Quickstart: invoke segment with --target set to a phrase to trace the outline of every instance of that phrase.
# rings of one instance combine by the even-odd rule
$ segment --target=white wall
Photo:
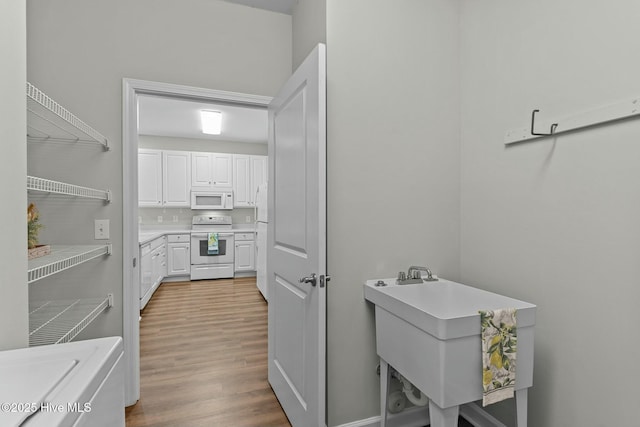
[[[318,43],[326,43],[326,0],[298,0],[292,11],[292,27],[293,33],[292,44],[293,66],[292,70],[295,70],[304,60]]]
[[[328,353],[328,425],[332,426],[376,416],[380,413],[373,309],[363,298],[363,284],[366,279],[393,276],[412,265],[427,265],[439,275],[456,280],[459,274],[459,194],[460,188],[458,34],[458,2],[449,0],[404,0],[391,2],[382,0],[329,0],[327,4],[328,127],[328,269],[332,277],[327,289]]]
[[[561,117],[640,95],[640,26],[640,3],[634,0],[593,1],[565,0],[517,1],[509,0],[463,1],[461,20],[462,96],[462,238],[461,274],[463,282],[538,304],[536,331],[534,386],[529,395],[529,426],[637,426],[637,381],[640,376],[640,342],[638,338],[640,287],[637,282],[640,275],[640,120],[627,121],[506,148],[502,143],[505,130],[528,126],[532,108],[540,108],[540,119]],[[507,413],[513,406],[512,400],[501,406],[500,416],[511,425],[515,425]]]
[[[0,67],[0,92],[2,96],[0,103],[0,141],[2,141],[3,154],[0,158],[0,198],[4,207],[0,211],[0,222],[4,225],[2,234],[4,243],[0,247],[0,350],[24,347],[28,346],[28,311],[27,307],[28,289],[26,278],[27,262],[26,258],[27,244],[26,210],[27,206],[26,187],[26,86],[26,15],[24,2],[1,0],[0,5],[0,55],[3,64],[11,65]]]
[[[93,219],[111,219],[111,239],[114,245],[114,254],[107,262],[95,263],[51,280],[64,289],[63,294],[103,294],[114,291],[116,305],[93,326],[92,335],[122,334],[122,79],[126,77],[261,95],[273,95],[291,73],[291,17],[216,0],[146,0],[130,1],[66,0],[40,1],[28,0],[28,79],[110,139],[113,150],[107,153],[84,147],[30,147],[28,169],[56,179],[77,182],[80,178],[85,185],[113,190],[113,202],[106,207],[89,204],[68,204],[42,203],[42,216],[46,219],[43,237],[53,241],[85,241],[93,237]],[[54,286],[31,286],[34,296],[46,296]]]

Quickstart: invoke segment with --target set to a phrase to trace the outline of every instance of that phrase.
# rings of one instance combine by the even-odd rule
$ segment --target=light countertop
[[[139,230],[139,244],[142,245],[160,237],[172,234],[189,234],[191,230],[191,227],[177,226],[150,226],[148,227],[141,227]],[[255,232],[255,225],[251,223],[246,224],[234,224],[231,230],[235,233],[250,233]]]

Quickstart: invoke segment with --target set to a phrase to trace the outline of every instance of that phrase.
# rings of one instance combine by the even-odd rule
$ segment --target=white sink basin
[[[503,308],[516,308],[518,328],[535,325],[535,305],[497,294],[443,279],[437,281],[406,285],[395,285],[396,279],[382,279],[387,286],[376,286],[377,280],[370,280],[366,282],[364,293],[365,299],[388,311],[439,339],[450,339],[480,334],[480,323],[478,310],[487,310]]]
[[[366,281],[364,288],[364,298],[375,304],[377,352],[383,362],[392,366],[428,396],[438,409],[453,408],[466,403],[482,399],[481,332],[479,310],[513,308],[517,309],[517,335],[518,335],[515,391],[531,387],[533,378],[533,353],[534,343],[535,305],[511,298],[443,279],[437,281],[406,285],[395,285],[395,279],[382,279],[387,286],[376,286],[378,279]]]

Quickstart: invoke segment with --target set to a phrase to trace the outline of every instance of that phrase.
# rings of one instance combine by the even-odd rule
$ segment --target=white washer
[[[10,427],[78,427],[83,426],[116,427],[125,425],[124,400],[123,346],[121,337],[108,337],[90,340],[12,350],[0,352],[0,405],[0,425]]]

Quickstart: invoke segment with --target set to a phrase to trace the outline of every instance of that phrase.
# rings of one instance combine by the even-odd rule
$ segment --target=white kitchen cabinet
[[[253,155],[234,155],[234,178],[233,182],[234,196],[234,207],[254,207],[256,192],[258,186],[267,182],[267,156]]]
[[[167,253],[168,259],[167,270],[167,276],[177,276],[190,275],[190,234],[182,234],[180,235],[171,235],[167,236]]]
[[[256,189],[261,185],[267,183],[268,177],[268,157],[266,156],[252,155],[250,159],[251,165],[251,182],[252,194],[251,192],[252,201],[255,205],[255,201]]]
[[[162,236],[140,247],[140,309],[144,308],[167,274],[167,252],[166,237]]]
[[[139,149],[138,154],[138,183],[139,187],[138,189],[139,207],[157,207],[162,206],[163,195],[162,192],[162,150]]]
[[[235,233],[235,266],[234,270],[237,272],[255,271],[255,240],[254,233]]]
[[[251,156],[247,155],[240,155],[236,154],[234,157],[233,171],[234,175],[233,181],[234,201],[234,207],[252,207],[253,198],[252,193],[251,170]]]
[[[233,185],[233,154],[210,153],[202,152],[191,152],[192,166],[192,174],[191,185],[194,190],[209,190],[232,189]]]
[[[166,207],[190,207],[191,175],[191,163],[190,152],[182,151],[163,151],[162,154],[162,205]]]
[[[171,151],[144,149],[139,149],[138,156],[139,207],[190,207],[191,173],[191,162],[190,153],[185,151]]]

